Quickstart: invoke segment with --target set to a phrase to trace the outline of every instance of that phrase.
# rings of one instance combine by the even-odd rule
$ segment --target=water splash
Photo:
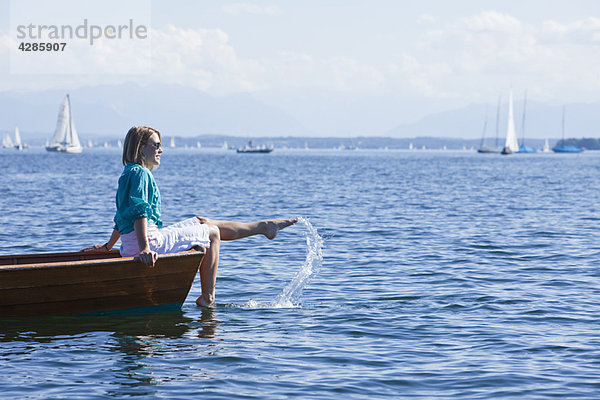
[[[323,241],[322,237],[318,234],[317,229],[309,222],[308,218],[298,217],[298,221],[307,229],[306,240],[306,258],[300,269],[293,278],[276,298],[270,302],[260,302],[251,300],[244,304],[243,307],[255,309],[262,308],[295,308],[299,307],[299,301],[303,290],[314,276],[320,271],[322,265],[323,259],[322,249]]]
[[[282,291],[273,302],[273,307],[282,307],[297,306],[303,290],[310,280],[313,277],[319,272],[323,262],[322,246],[323,242],[322,238],[318,233],[316,228],[311,224],[307,218],[299,217],[298,221],[304,225],[308,232],[306,238],[307,252],[305,261],[301,268],[292,280]]]

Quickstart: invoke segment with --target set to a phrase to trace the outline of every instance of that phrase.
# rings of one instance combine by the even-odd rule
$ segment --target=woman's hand
[[[93,251],[98,252],[108,252],[111,250],[118,240],[121,234],[117,231],[119,230],[114,229],[108,242],[105,243],[101,245],[93,245],[85,248],[80,251],[85,252],[89,252]]]
[[[98,244],[87,247],[81,250],[81,252],[88,252],[93,251],[106,252],[110,251],[107,245],[107,243],[100,245],[98,245]]]
[[[158,258],[158,253],[155,252],[147,249],[140,251],[139,255],[133,259],[138,260],[144,264],[149,266],[154,267],[156,262]]]

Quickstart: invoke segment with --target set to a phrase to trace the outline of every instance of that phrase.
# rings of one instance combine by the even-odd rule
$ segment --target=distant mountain
[[[220,97],[212,96],[192,88],[175,85],[162,85],[140,86],[133,84],[122,84],[79,88],[74,90],[53,90],[33,92],[8,92],[0,93],[0,107],[3,111],[0,123],[0,129],[11,131],[17,125],[22,132],[33,132],[50,137],[55,127],[59,105],[66,93],[70,93],[73,113],[77,129],[82,137],[99,135],[122,136],[130,126],[143,124],[155,127],[167,135],[190,136],[201,134],[222,134],[242,136],[271,136],[312,134],[309,130],[291,116],[246,94],[239,94]]]
[[[249,94],[236,94],[218,97],[186,86],[161,84],[143,86],[128,84],[85,87],[73,90],[50,90],[30,92],[0,92],[0,130],[11,133],[17,125],[25,141],[34,137],[47,139],[51,136],[56,124],[58,108],[65,94],[69,91],[76,126],[83,140],[104,136],[121,138],[130,126],[144,124],[156,127],[167,136],[190,137],[209,134],[235,136],[247,138],[293,136],[337,136],[346,138],[362,136],[374,136],[398,138],[414,138],[418,137],[480,139],[487,109],[487,137],[493,141],[495,137],[496,104],[477,104],[429,115],[413,123],[394,126],[392,121],[399,119],[393,99],[381,97],[366,98],[362,101],[328,106],[315,101],[314,107],[310,108],[310,96],[299,102],[281,100],[276,107]],[[530,101],[527,108],[526,139],[561,138],[562,105],[551,105]],[[568,104],[566,110],[566,138],[600,137],[600,102],[587,104]],[[514,103],[515,122],[518,139],[521,140],[522,100]],[[501,105],[499,138],[502,142],[506,133],[507,103]],[[349,125],[355,128],[345,130]]]
[[[439,137],[472,138],[481,138],[487,109],[487,124],[486,137],[494,141],[496,134],[496,105],[472,105],[457,109],[429,115],[412,124],[403,124],[383,133],[383,136],[402,138],[422,136]],[[525,127],[525,138],[561,138],[562,105],[554,106],[541,103],[528,102]],[[566,105],[566,122],[565,137],[600,137],[600,102],[585,104],[576,103]],[[514,102],[514,118],[519,142],[522,138],[522,102]],[[508,104],[501,104],[499,131],[499,137],[503,140],[506,134]]]

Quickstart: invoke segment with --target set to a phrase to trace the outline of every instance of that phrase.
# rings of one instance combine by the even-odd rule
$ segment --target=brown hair
[[[142,160],[141,147],[145,144],[152,135],[156,133],[161,141],[161,136],[160,132],[150,127],[144,126],[135,126],[128,130],[123,147],[123,156],[122,160],[124,166],[128,163],[136,163],[142,165]]]

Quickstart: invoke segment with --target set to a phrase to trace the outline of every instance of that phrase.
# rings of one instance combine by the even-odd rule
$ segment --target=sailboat
[[[573,145],[565,145],[565,108],[563,105],[562,122],[562,140],[559,142],[560,146],[556,146],[552,149],[554,152],[561,153],[579,153],[583,151],[581,148]]]
[[[46,147],[47,151],[71,153],[82,153],[82,148],[74,124],[72,115],[69,95],[67,94],[60,107],[55,133],[50,142]]]
[[[14,146],[14,145],[9,133],[5,133],[3,136],[2,145],[3,148],[9,148]]]
[[[24,145],[22,144],[20,135],[18,127],[16,127],[15,130],[15,138],[14,145],[15,149],[20,150],[24,149]]]
[[[172,148],[176,148],[176,146],[174,136],[171,137],[171,138],[169,147]]]
[[[525,145],[525,131],[526,111],[527,95],[527,91],[525,91],[523,107],[522,124],[522,140],[521,145],[518,150],[517,153],[534,153],[537,151],[533,148],[529,147]]]
[[[543,152],[547,153],[551,151],[548,140],[546,137],[545,141],[542,151]]]
[[[496,147],[487,146],[485,142],[485,136],[487,125],[487,110],[486,113],[486,118],[483,129],[483,133],[480,147],[478,150],[479,153],[499,153],[500,151],[498,147],[498,136],[499,122],[499,118],[500,104],[501,98],[499,97],[498,101],[496,121]]]
[[[519,151],[519,146],[517,140],[515,129],[513,113],[513,97],[511,91],[509,98],[508,124],[507,129],[507,133],[504,147],[501,154],[509,154]]]

